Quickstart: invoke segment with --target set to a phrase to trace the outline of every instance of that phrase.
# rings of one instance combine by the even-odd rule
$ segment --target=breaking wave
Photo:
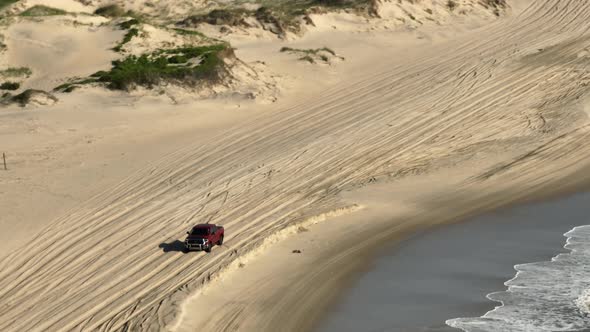
[[[480,317],[450,319],[446,321],[447,325],[469,332],[503,332],[512,331],[516,332],[577,331],[590,329],[590,225],[577,227],[563,235],[568,238],[565,246],[570,252],[557,255],[550,261],[516,265],[517,274],[514,278],[506,282],[507,290],[488,294],[487,298],[493,301],[500,302],[500,306]]]

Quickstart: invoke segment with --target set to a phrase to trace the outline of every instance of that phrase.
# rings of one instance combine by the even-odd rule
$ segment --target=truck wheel
[[[225,237],[221,236],[217,244],[220,246],[223,244],[223,240],[224,238]]]
[[[210,245],[208,246],[204,249],[206,251],[204,252],[210,253],[212,248],[211,247],[213,246]]]

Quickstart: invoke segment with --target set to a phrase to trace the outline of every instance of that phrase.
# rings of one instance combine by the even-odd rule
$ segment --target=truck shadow
[[[170,243],[161,243],[158,248],[162,248],[163,252],[167,253],[168,252],[184,252],[184,248],[185,248],[184,242],[183,242],[179,240],[176,240]]]

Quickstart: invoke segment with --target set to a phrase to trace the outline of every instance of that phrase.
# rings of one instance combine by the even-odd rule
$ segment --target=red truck
[[[222,245],[224,237],[224,228],[221,226],[213,224],[199,224],[194,226],[191,230],[187,232],[188,236],[185,240],[185,251],[198,250],[203,250],[207,252],[211,252],[212,247],[215,245]]]

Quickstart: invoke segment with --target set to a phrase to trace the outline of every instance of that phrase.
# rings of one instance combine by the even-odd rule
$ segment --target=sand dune
[[[112,60],[119,57],[110,50],[123,35],[123,31],[114,31],[110,28],[99,26],[107,20],[93,17],[82,17],[76,18],[77,25],[70,20],[59,17],[55,19],[48,19],[41,22],[20,22],[10,26],[5,35],[8,48],[6,62],[11,66],[22,66],[31,68],[33,76],[23,84],[23,88],[30,88],[50,90],[63,83],[69,78],[76,77],[85,77],[99,70],[108,69]],[[85,30],[78,27],[82,24],[86,24]]]
[[[586,95],[590,81],[587,21],[590,17],[590,3],[576,0],[535,1],[517,17],[503,20],[449,41],[410,49],[406,58],[383,57],[344,82],[314,98],[300,101],[285,109],[251,119],[206,142],[191,144],[163,157],[104,192],[83,203],[56,220],[35,237],[34,245],[26,246],[0,261],[0,331],[93,330],[159,330],[172,324],[182,299],[243,255],[257,248],[268,237],[309,217],[349,206],[338,197],[342,192],[366,186],[374,181],[395,183],[400,178],[470,165],[453,193],[483,192],[473,195],[472,208],[490,203],[476,200],[487,193],[517,188],[522,192],[553,183],[586,166],[590,152],[587,148],[590,138]],[[163,247],[181,238],[187,228],[197,222],[214,222],[226,226],[226,244],[209,255],[163,252]],[[416,194],[425,201],[432,198],[425,192]],[[510,201],[509,194],[499,200]]]

